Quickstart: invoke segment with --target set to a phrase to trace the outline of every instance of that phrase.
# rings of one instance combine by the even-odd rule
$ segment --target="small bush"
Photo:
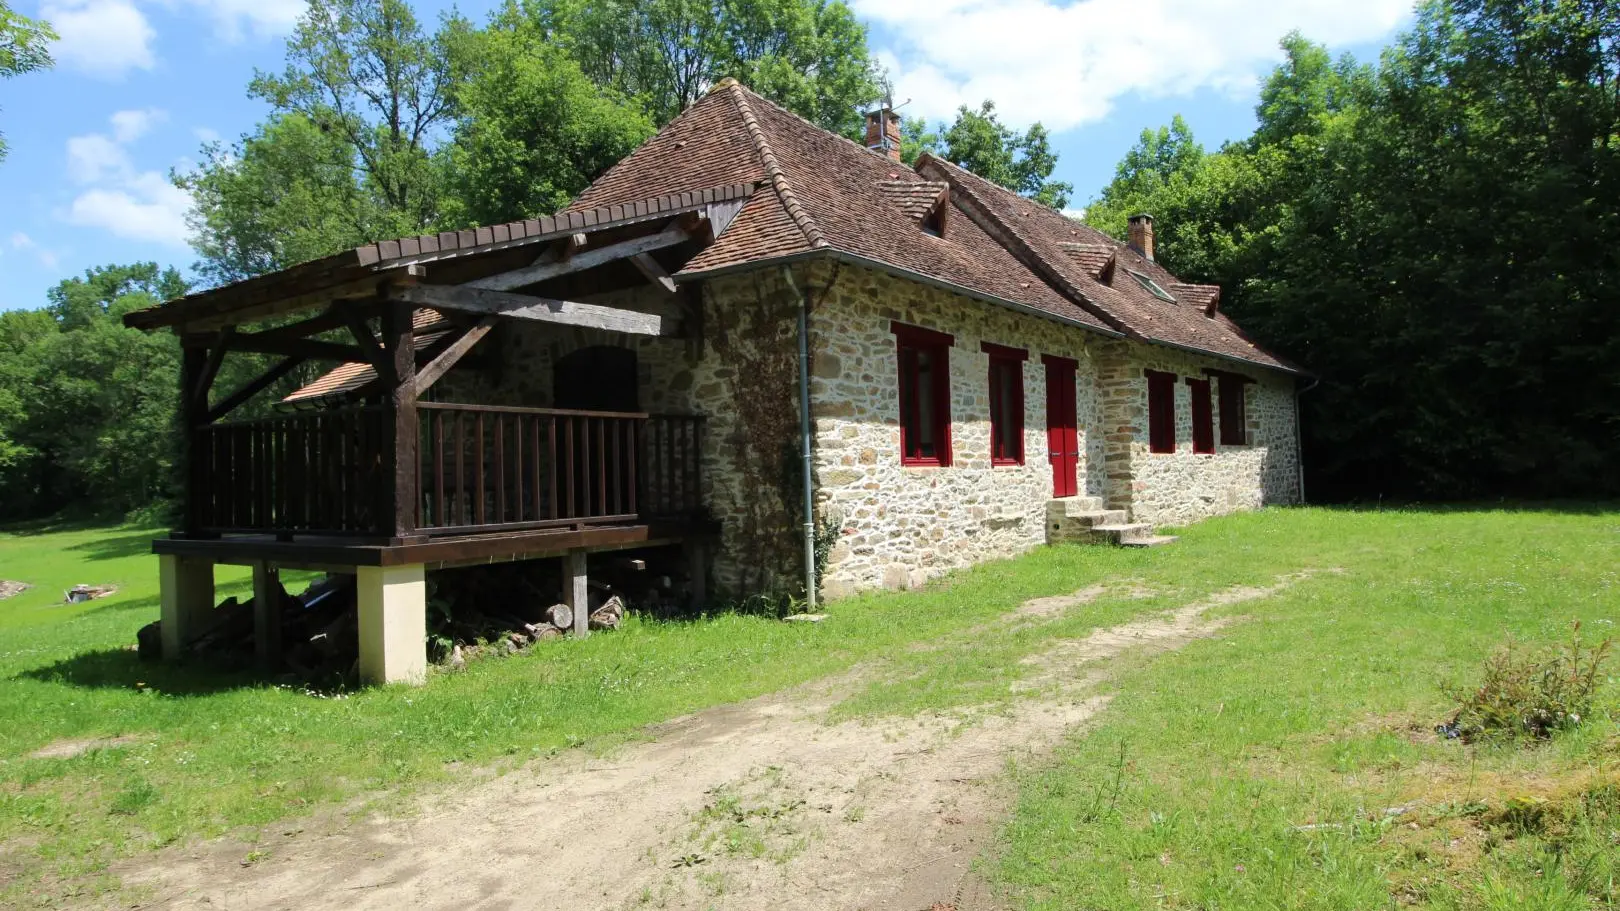
[[[1602,681],[1601,668],[1613,648],[1610,638],[1591,646],[1582,639],[1578,621],[1567,644],[1534,651],[1517,645],[1511,638],[1485,662],[1482,679],[1476,688],[1449,686],[1446,694],[1458,702],[1458,710],[1449,724],[1441,726],[1441,733],[1469,740],[1498,737],[1548,738],[1557,732],[1578,725],[1591,714],[1596,693]]]

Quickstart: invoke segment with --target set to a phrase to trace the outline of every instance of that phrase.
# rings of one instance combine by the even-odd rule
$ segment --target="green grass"
[[[1120,555],[1084,548],[1053,549],[958,575],[948,588],[854,599],[833,605],[828,623],[792,624],[729,613],[692,622],[650,623],[634,618],[617,633],[544,644],[526,657],[476,662],[460,673],[435,676],[425,688],[375,688],[332,699],[256,683],[253,678],[141,663],[131,649],[137,628],[156,617],[156,563],[145,552],[148,530],[122,528],[0,535],[0,566],[38,587],[0,605],[0,871],[19,873],[0,902],[34,889],[46,897],[83,885],[116,858],[183,840],[266,823],[361,797],[407,798],[417,786],[466,778],[470,767],[509,768],[524,760],[580,745],[608,746],[647,725],[705,707],[781,689],[986,622],[1031,597],[1070,592],[1078,579],[1100,578],[1117,569]],[[59,739],[135,735],[136,743],[67,759],[30,759],[28,754]],[[118,595],[75,608],[53,606],[63,589],[78,581],[119,583]],[[245,575],[221,572],[221,596],[247,594]]]
[[[1114,700],[1099,726],[1072,741],[1050,765],[1018,772],[1020,797],[991,876],[1012,894],[1013,906],[1037,909],[1140,908],[1371,908],[1588,909],[1620,906],[1620,706],[1611,665],[1599,715],[1578,731],[1541,745],[1467,745],[1432,734],[1452,709],[1439,692],[1442,682],[1477,679],[1480,663],[1508,635],[1533,643],[1561,641],[1579,619],[1592,639],[1612,635],[1620,615],[1620,513],[1482,512],[1368,513],[1315,511],[1240,517],[1190,529],[1170,561],[1203,562],[1199,554],[1225,552],[1249,539],[1282,555],[1300,552],[1295,533],[1312,535],[1302,552],[1339,567],[1271,598],[1232,608],[1250,619],[1174,655],[1128,662],[1113,681]]]
[[[1620,618],[1620,512],[1590,511],[1359,512],[1297,509],[1231,517],[1188,529],[1181,543],[1166,549],[1053,548],[963,573],[923,592],[877,595],[835,603],[825,624],[788,624],[732,614],[669,624],[632,619],[620,633],[549,643],[520,658],[483,661],[417,689],[379,688],[327,699],[238,677],[140,663],[130,649],[137,628],[156,616],[156,561],[144,555],[149,531],[129,527],[0,534],[0,576],[37,583],[36,589],[0,604],[0,872],[0,904],[50,900],[72,890],[116,886],[98,878],[112,860],[181,840],[416,792],[569,748],[610,748],[650,723],[867,664],[872,680],[833,710],[838,718],[997,708],[1015,697],[1008,685],[1030,671],[1018,660],[1063,638],[1184,603],[1234,584],[1262,585],[1303,568],[1319,572],[1281,595],[1230,609],[1252,619],[1173,655],[1121,661],[1112,706],[1091,734],[1074,739],[1047,768],[1016,770],[1021,797],[990,873],[1018,904],[1034,908],[1195,907],[1385,907],[1399,899],[1450,907],[1589,907],[1614,867],[1590,855],[1620,828],[1601,791],[1617,759],[1613,713],[1546,747],[1517,751],[1439,742],[1423,732],[1445,718],[1440,681],[1467,678],[1507,631],[1534,641],[1560,638],[1575,617],[1601,633]],[[1068,593],[1097,582],[1133,585],[1149,597],[1118,592],[1048,623],[994,622],[1028,598]],[[26,758],[57,739],[124,735],[133,743],[68,759]],[[86,605],[59,607],[60,591],[77,582],[120,584],[118,596]],[[1531,823],[1496,822],[1513,787],[1548,801],[1526,804]],[[1357,815],[1417,800],[1425,809],[1391,822]],[[222,574],[221,596],[247,593],[246,574]],[[1574,904],[1531,899],[1529,889],[1572,890]]]

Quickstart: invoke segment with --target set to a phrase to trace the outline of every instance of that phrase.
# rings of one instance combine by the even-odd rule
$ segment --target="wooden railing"
[[[701,417],[543,409],[419,402],[415,488],[401,494],[420,534],[471,534],[573,524],[621,522],[697,515],[702,509],[700,465]],[[393,419],[385,409],[368,406],[213,425],[198,429],[197,448],[204,462],[193,469],[189,502],[193,527],[208,533],[261,532],[320,534],[384,535],[395,515],[393,476],[387,469]]]
[[[372,534],[379,530],[387,507],[382,501],[382,447],[390,445],[383,408],[356,407],[235,422],[224,422],[199,428],[196,450],[204,464],[193,467],[188,502],[193,527],[212,533],[268,531],[338,534]]]

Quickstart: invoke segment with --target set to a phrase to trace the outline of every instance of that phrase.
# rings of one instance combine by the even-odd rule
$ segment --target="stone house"
[[[567,598],[582,601],[589,558],[606,550],[674,544],[688,549],[694,589],[727,595],[803,590],[813,566],[824,597],[917,585],[942,572],[1064,539],[1160,544],[1152,528],[1301,499],[1295,367],[1256,347],[1220,309],[1220,288],[1182,283],[1154,261],[1152,219],[1136,217],[1126,244],[925,154],[913,168],[900,163],[898,115],[871,113],[864,146],[824,131],[727,79],[590,186],[568,210],[546,218],[374,244],[127,316],[128,325],[179,332],[186,353],[181,402],[189,427],[186,527],[153,546],[164,559],[165,647],[211,598],[213,563],[251,563],[266,577],[278,567],[309,566],[360,575],[361,670],[372,680],[419,678],[423,573],[477,561],[564,558]],[[341,364],[285,400],[272,419],[230,422],[222,418],[302,362],[314,359]],[[226,397],[208,394],[221,357],[236,349],[286,355],[274,371]],[[271,329],[247,330],[302,310],[317,315]],[[346,326],[357,344],[331,341]]]
[[[702,287],[708,327],[769,343],[741,360],[736,376],[719,359],[675,370],[669,389],[689,390],[718,433],[767,462],[767,427],[794,446],[791,360],[800,294],[809,313],[811,453],[815,521],[836,526],[821,585],[830,598],[869,588],[914,586],[941,571],[1018,553],[1057,537],[1087,537],[1094,522],[1130,543],[1154,541],[1149,524],[1179,525],[1235,510],[1299,501],[1301,488],[1295,393],[1299,370],[1250,342],[1220,308],[1220,288],[1184,284],[1154,261],[1152,219],[1136,218],[1126,244],[924,153],[914,169],[899,163],[899,116],[869,115],[866,148],[817,128],[733,83],[723,83],[583,193],[576,210],[727,182],[754,182],[763,187],[714,245],[683,266],[676,279]],[[762,531],[788,541],[802,513],[785,479],[772,517],[761,516],[756,472],[737,472],[715,453],[711,505],[723,525],[718,576],[731,586],[745,585],[757,557],[743,543]],[[768,415],[754,415],[741,401],[759,395],[769,399]],[[762,371],[758,359],[781,361]]]

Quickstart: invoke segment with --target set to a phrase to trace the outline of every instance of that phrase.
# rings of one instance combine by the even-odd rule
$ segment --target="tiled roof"
[[[1070,243],[1060,243],[1060,248],[1095,280],[1102,280],[1105,273],[1109,271],[1115,259],[1115,250],[1112,244]]]
[[[314,381],[283,398],[282,403],[299,403],[358,390],[371,383],[377,376],[374,366],[368,363],[346,362],[327,372]],[[452,331],[452,324],[437,310],[422,308],[413,312],[414,349],[420,351],[430,348]]]
[[[925,155],[918,165],[923,173],[947,180],[956,193],[972,201],[993,226],[1008,235],[1009,245],[1019,250],[1027,262],[1108,323],[1136,337],[1289,371],[1300,369],[1256,346],[1225,313],[1206,317],[1207,295],[1201,291],[1194,295],[1198,303],[1161,301],[1126,272],[1142,273],[1173,295],[1172,285],[1187,289],[1204,286],[1187,286],[1154,261],[1147,260],[1131,248],[1090,227],[941,160]],[[1116,268],[1102,280],[1092,275],[1077,252],[1093,247],[1111,247]]]
[[[829,250],[955,287],[971,295],[1005,301],[1086,326],[1286,370],[1296,369],[1256,347],[1216,307],[1218,288],[1183,284],[1161,267],[1100,232],[947,163],[925,156],[916,171],[809,123],[729,80],[724,80],[667,127],[589,188],[575,207],[595,207],[703,184],[756,181],[761,187],[718,240],[685,265],[680,275],[690,277],[779,257]],[[917,223],[948,190],[954,213],[942,238],[923,233]],[[1179,299],[1162,301],[1128,275],[1141,272]]]
[[[939,203],[941,195],[948,190],[948,184],[941,182],[906,180],[884,180],[877,183],[877,188],[891,203],[914,219],[920,221]]]
[[[692,276],[781,256],[831,249],[958,288],[969,294],[1006,301],[1107,332],[1106,324],[1047,284],[967,217],[952,217],[943,238],[922,233],[909,209],[895,204],[895,196],[937,194],[944,189],[942,182],[925,180],[913,170],[823,130],[726,80],[583,193],[575,206],[597,206],[696,182],[685,173],[688,167],[701,169],[701,181],[758,180],[762,186],[718,240],[685,265],[679,275]]]

